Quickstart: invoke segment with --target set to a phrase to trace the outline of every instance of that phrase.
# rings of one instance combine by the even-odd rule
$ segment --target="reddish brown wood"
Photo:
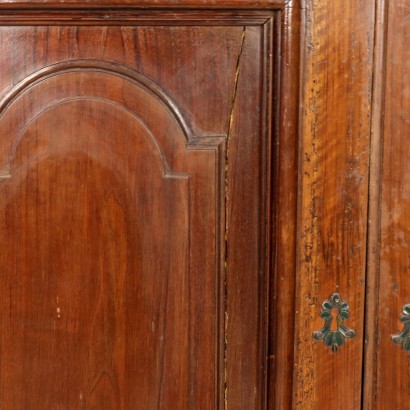
[[[0,79],[0,188],[3,205],[0,209],[0,241],[5,249],[0,258],[3,280],[0,284],[1,310],[0,408],[41,408],[135,409],[135,402],[142,408],[248,409],[266,407],[268,305],[272,307],[271,323],[280,310],[269,298],[278,294],[292,306],[291,279],[284,289],[276,282],[272,266],[275,241],[270,232],[285,232],[284,220],[295,216],[295,144],[297,85],[296,13],[289,7],[282,22],[279,13],[255,10],[280,4],[237,1],[220,6],[252,8],[256,11],[187,11],[176,13],[132,10],[94,11],[24,10],[0,13],[0,64],[3,70]],[[278,361],[289,382],[291,346],[284,346],[294,329],[291,321],[286,324],[286,338],[279,337],[272,349],[286,348],[286,355]],[[290,266],[294,257],[293,247],[281,242]],[[276,207],[277,193],[292,190],[292,194]],[[279,60],[278,38],[286,51]],[[270,172],[287,163],[282,173]],[[268,394],[272,403],[281,393]],[[291,316],[291,309],[285,309],[283,319]],[[279,109],[287,114],[279,118]]]
[[[283,29],[280,46],[283,51],[282,55],[276,52],[276,56],[281,62],[281,68],[274,86],[280,88],[280,100],[275,100],[273,109],[277,110],[278,121],[274,126],[274,131],[278,137],[279,144],[274,144],[272,148],[274,160],[272,164],[274,177],[270,181],[275,181],[273,192],[271,192],[272,204],[275,210],[271,226],[274,231],[271,245],[273,249],[272,262],[274,266],[272,270],[275,274],[271,276],[270,325],[268,358],[270,365],[269,370],[268,401],[269,409],[292,410],[292,400],[294,333],[295,305],[294,301],[296,262],[296,223],[297,201],[298,163],[298,138],[300,51],[298,46],[300,37],[300,4],[296,1],[291,1],[283,11],[281,22],[277,21],[278,28],[282,25]]]
[[[104,63],[94,69],[82,67],[83,60],[72,70],[62,65],[54,74],[44,73],[38,80],[19,90],[3,111],[0,121],[3,125],[1,157],[3,202],[2,242],[7,247],[3,261],[2,304],[2,407],[100,407],[132,408],[137,401],[144,408],[169,407],[172,402],[183,409],[195,403],[205,409],[213,405],[215,393],[215,314],[218,303],[214,289],[218,273],[215,269],[215,228],[219,220],[215,204],[219,196],[215,150],[186,151],[185,145],[188,138],[173,109],[155,94],[149,83],[134,79]],[[40,396],[36,393],[51,379],[55,383]],[[209,364],[198,369],[194,365],[200,358]],[[202,228],[191,241],[199,217]],[[207,307],[201,302],[206,297]]]
[[[266,287],[266,268],[263,264],[266,259],[265,247],[262,240],[266,227],[261,217],[266,214],[267,195],[266,188],[266,172],[256,164],[266,163],[267,144],[266,135],[259,133],[262,126],[261,106],[264,102],[262,92],[262,77],[257,82],[258,74],[262,69],[262,61],[258,58],[262,53],[263,31],[255,27],[245,27],[242,36],[242,44],[238,58],[236,87],[232,90],[232,108],[228,132],[226,159],[227,169],[227,187],[226,220],[227,244],[226,275],[227,305],[226,309],[227,383],[226,402],[230,408],[241,409],[256,408],[261,401],[263,377],[260,364],[263,359],[264,318],[261,314],[260,306],[249,305],[250,300],[265,301]],[[237,178],[238,174],[247,174],[248,188],[245,192],[243,184]],[[243,346],[247,346],[249,355],[243,355]],[[255,80],[251,82],[244,79],[250,75]],[[238,249],[244,249],[239,255]],[[249,306],[245,311],[242,306]],[[236,338],[240,333],[241,339]],[[246,111],[247,115],[240,115]],[[251,342],[256,339],[256,344]]]
[[[190,8],[219,9],[224,8],[228,9],[232,8],[236,9],[240,8],[257,9],[281,9],[287,2],[287,0],[138,0],[138,2],[130,0],[98,0],[98,2],[91,0],[65,0],[63,4],[54,0],[34,0],[30,1],[24,0],[6,0],[1,3],[0,7],[5,8],[32,8],[51,7],[60,9],[65,8],[85,7],[90,8],[115,7],[149,8],[153,9],[158,8]]]
[[[189,349],[191,310],[195,311],[195,303],[190,302],[189,241],[189,197],[188,178],[168,172],[155,140],[138,115],[104,98],[90,95],[80,100],[75,78],[56,78],[55,84],[43,85],[66,91],[73,86],[74,100],[66,94],[61,100],[53,99],[49,107],[31,111],[22,121],[11,113],[12,106],[3,118],[4,123],[19,124],[12,136],[15,147],[12,151],[9,178],[2,183],[3,219],[2,241],[5,245],[7,258],[3,258],[2,307],[2,370],[1,399],[3,408],[45,407],[52,408],[58,405],[70,408],[131,408],[137,400],[146,409],[154,403],[162,407],[173,401],[183,408],[188,406],[188,385],[189,353],[209,357],[214,356],[211,340],[205,341],[207,353]],[[108,88],[117,87],[107,77],[78,74],[78,83],[104,82]],[[53,94],[47,89],[29,91],[23,98],[40,100],[41,96]],[[175,239],[165,252],[157,244],[167,242],[171,233]],[[40,396],[37,392],[45,385],[50,385]],[[22,114],[25,104],[21,101],[18,111]],[[176,379],[175,383],[168,383],[164,377]],[[142,99],[131,92],[128,98]],[[203,395],[209,401],[213,392]],[[182,138],[176,130],[171,134]],[[128,135],[127,142],[119,140]]]
[[[157,10],[153,9],[123,8],[103,8],[91,11],[79,8],[71,9],[63,9],[59,8],[49,10],[45,13],[35,9],[0,9],[0,25],[5,26],[22,26],[26,25],[33,26],[60,26],[65,25],[74,26],[133,26],[137,25],[152,26],[175,26],[179,20],[183,20],[185,25],[197,25],[216,26],[227,25],[232,26],[257,25],[263,25],[271,18],[272,13],[265,10],[249,10],[245,9],[233,10],[226,9],[208,10],[185,10],[161,9]]]
[[[27,27],[0,27],[0,34],[4,41],[0,61],[3,67],[0,85],[2,90],[10,90],[13,85],[46,66],[74,59],[85,59],[104,60],[120,63],[143,74],[158,84],[173,100],[195,133],[225,134],[231,100],[231,92],[235,78],[236,60],[241,38],[242,28],[204,27],[146,27],[136,30],[131,27],[72,27],[41,27],[35,29]],[[215,52],[210,60],[209,50],[204,46],[212,42]],[[213,87],[206,85],[212,80]],[[156,59],[162,61],[160,67]],[[195,123],[190,119],[195,116]],[[172,56],[168,51],[173,50]]]

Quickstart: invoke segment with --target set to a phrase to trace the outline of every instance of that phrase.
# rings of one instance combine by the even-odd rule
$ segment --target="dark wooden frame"
[[[0,25],[167,25],[176,23],[187,25],[264,25],[264,56],[266,71],[263,75],[266,99],[263,104],[262,118],[266,119],[265,130],[261,130],[266,143],[267,151],[264,158],[267,168],[264,173],[267,190],[263,213],[261,242],[263,246],[264,270],[261,274],[260,317],[260,334],[255,336],[260,344],[260,398],[258,408],[271,409],[292,409],[292,393],[294,338],[296,249],[298,163],[299,74],[300,70],[300,24],[301,12],[298,0],[262,0],[257,2],[245,0],[197,0],[161,1],[145,0],[133,3],[101,1],[97,3],[79,2],[62,3],[52,2],[11,2],[0,5]],[[223,376],[230,360],[223,354],[224,338],[220,337],[220,361],[219,398],[216,403],[217,408],[232,408],[226,394],[229,383]],[[220,335],[225,332],[225,311],[220,310]],[[223,294],[225,307],[227,302],[224,296],[225,278],[221,277],[219,293]],[[240,345],[241,334],[231,335],[229,339]],[[247,356],[247,348],[242,346],[242,354]],[[247,306],[244,302],[241,309],[246,310]]]

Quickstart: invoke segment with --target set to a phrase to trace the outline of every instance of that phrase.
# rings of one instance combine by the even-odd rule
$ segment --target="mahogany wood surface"
[[[0,408],[7,410],[33,409],[233,409],[316,409],[409,409],[409,355],[389,338],[403,328],[398,319],[410,293],[407,244],[409,240],[409,103],[409,1],[371,2],[316,0],[174,0],[26,1],[0,1],[0,272]],[[350,306],[350,318],[344,322],[357,333],[335,352],[311,336],[322,327],[321,304],[337,291]]]
[[[373,44],[375,4],[371,2],[320,0],[307,0],[304,9],[304,28],[303,59],[300,167],[299,171],[300,185],[298,243],[298,262],[296,292],[296,312],[294,409],[361,409],[363,331],[365,312],[365,283],[370,121],[370,111],[372,98]],[[323,327],[320,305],[335,292],[339,292],[343,300],[349,302],[351,315],[345,324],[356,331],[356,337],[348,340],[336,353],[319,341],[312,342],[312,332]]]
[[[266,266],[261,265],[265,259],[266,248],[261,245],[261,240],[266,233],[256,229],[249,229],[249,224],[254,226],[266,212],[264,203],[259,198],[267,198],[266,173],[262,173],[260,169],[251,173],[249,167],[255,157],[259,163],[266,163],[267,147],[266,135],[261,134],[259,129],[253,125],[258,123],[260,117],[259,108],[264,99],[260,93],[262,83],[243,80],[249,72],[253,73],[253,78],[257,79],[257,73],[261,71],[261,61],[258,57],[262,50],[255,44],[262,44],[262,33],[259,28],[247,27],[242,32],[242,44],[237,64],[237,87],[232,96],[232,108],[228,131],[225,163],[227,167],[226,216],[227,253],[226,258],[226,287],[227,297],[225,333],[228,365],[226,377],[229,385],[226,397],[227,403],[234,408],[243,409],[256,407],[263,392],[260,387],[255,391],[254,386],[262,386],[261,381],[262,374],[259,369],[258,362],[250,360],[243,354],[243,347],[235,341],[235,335],[242,334],[251,358],[263,354],[261,349],[263,345],[264,325],[254,308],[242,310],[243,301],[266,299],[266,285],[258,279],[259,273],[266,270]],[[238,174],[247,175],[248,185],[246,195],[243,184],[237,179]],[[249,382],[245,386],[239,381],[247,377]],[[256,337],[260,337],[258,344],[252,343]],[[247,200],[237,200],[245,195]],[[238,253],[239,248],[243,251]],[[245,241],[248,245],[244,246]]]
[[[293,397],[294,344],[295,296],[297,199],[298,192],[299,114],[300,66],[301,6],[298,1],[291,1],[282,12],[281,20],[282,31],[280,48],[282,52],[275,55],[282,62],[275,82],[280,84],[280,100],[273,99],[272,108],[279,119],[273,130],[276,136],[272,149],[272,158],[276,158],[272,163],[272,176],[269,182],[273,185],[270,199],[275,210],[272,225],[273,232],[270,244],[273,254],[271,259],[272,269],[269,306],[270,310],[269,320],[270,324],[268,357],[269,363],[268,409],[276,409],[291,410]]]
[[[385,9],[385,3],[323,0],[197,0],[189,0],[25,1],[0,1],[0,241],[3,251],[0,255],[0,408],[7,410],[30,409],[283,409],[407,409],[409,366],[407,353],[391,342],[390,335],[400,330],[398,319],[409,292],[407,243],[408,93],[408,2],[401,0]],[[345,324],[357,333],[335,352],[311,337],[322,325],[321,304],[336,291],[349,303],[351,315]]]
[[[22,9],[0,12],[0,191],[0,237],[4,251],[1,258],[0,408],[55,409],[258,409],[275,404],[280,408],[291,408],[293,305],[296,212],[299,15],[296,2],[291,2],[283,13],[259,10],[279,8],[279,3],[238,1],[219,4],[240,11],[153,10],[156,6],[171,4],[146,2],[152,10],[60,10]]]

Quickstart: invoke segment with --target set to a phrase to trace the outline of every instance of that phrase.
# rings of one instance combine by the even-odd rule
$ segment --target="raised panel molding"
[[[136,3],[129,0],[99,0],[98,3],[88,0],[84,1],[78,0],[68,0],[63,4],[59,3],[54,0],[31,1],[25,0],[12,0],[3,5],[5,9],[12,9],[36,7],[37,8],[57,8],[61,9],[82,8],[91,8],[95,9],[102,8],[116,8],[143,9],[160,10],[166,8],[177,10],[180,9],[196,10],[200,9],[216,11],[220,9],[271,9],[281,9],[288,5],[289,7],[293,4],[291,0],[259,0],[256,2],[253,0],[140,0]]]
[[[147,128],[152,140],[161,154],[165,174],[172,173],[168,164],[175,161],[166,159],[167,153],[171,157],[177,157],[188,147],[195,148],[207,147],[216,149],[225,140],[226,135],[215,136],[211,135],[194,135],[174,102],[158,85],[143,75],[125,66],[104,61],[88,60],[73,60],[46,67],[34,73],[16,85],[0,102],[0,126],[2,141],[0,151],[1,177],[8,177],[8,163],[13,156],[22,134],[34,119],[53,107],[68,101],[83,100],[101,100],[117,106],[129,112]],[[168,136],[176,134],[180,136],[171,141]],[[108,90],[111,96],[107,99],[106,94]],[[29,110],[29,116],[24,114]]]
[[[2,300],[2,356],[0,361],[3,375],[0,383],[2,407],[23,407],[28,403],[51,408],[61,399],[67,407],[74,408],[105,399],[127,409],[138,400],[147,409],[153,402],[166,403],[173,399],[179,407],[188,407],[186,393],[190,364],[188,347],[182,355],[176,346],[188,346],[191,328],[187,311],[195,308],[196,301],[189,301],[190,255],[196,251],[190,248],[191,212],[190,206],[191,184],[188,178],[169,179],[163,177],[162,159],[146,128],[128,112],[99,100],[79,99],[64,102],[44,111],[26,126],[12,162],[12,177],[1,182],[1,218],[4,223],[0,234],[6,252],[15,263],[7,265],[2,259],[3,272],[1,290],[9,293]],[[35,397],[39,385],[45,385],[47,379],[60,380],[63,376],[70,389],[62,389],[60,383],[53,383],[41,397]],[[161,376],[165,372],[179,381],[174,389],[169,387]],[[104,381],[110,380],[111,388],[95,400],[95,395]],[[176,240],[163,250],[158,250],[158,243],[167,244],[171,232]],[[20,369],[8,369],[10,363],[22,361]],[[213,218],[205,218],[206,229],[212,229]],[[202,354],[213,354],[209,340]],[[19,391],[21,395],[13,396],[10,386]],[[147,389],[145,385],[147,379],[153,386]],[[214,309],[207,309],[207,315],[211,315]]]
[[[0,158],[2,170],[4,198],[19,198],[17,203],[4,204],[6,215],[13,206],[18,214],[25,206],[36,209],[36,216],[30,216],[25,224],[40,224],[42,211],[58,227],[51,210],[38,205],[45,202],[44,192],[52,188],[46,184],[51,176],[62,184],[53,194],[61,199],[52,206],[65,215],[64,204],[75,202],[76,182],[80,195],[95,173],[94,187],[88,201],[84,190],[84,203],[102,203],[93,213],[104,213],[104,206],[110,193],[98,179],[103,178],[111,186],[113,199],[123,215],[127,249],[131,246],[136,249],[147,242],[145,253],[136,252],[136,259],[148,253],[154,258],[156,246],[151,231],[165,244],[167,237],[160,234],[161,227],[167,235],[175,236],[173,273],[164,271],[167,267],[161,254],[156,255],[158,267],[158,280],[140,278],[138,285],[151,286],[165,280],[165,287],[151,302],[147,301],[140,307],[149,313],[148,304],[157,300],[163,312],[163,332],[169,335],[165,346],[152,344],[151,361],[162,360],[158,365],[176,378],[185,377],[186,387],[179,385],[177,391],[165,390],[166,381],[153,373],[146,373],[159,388],[157,395],[158,403],[173,401],[183,408],[194,404],[191,397],[196,388],[187,396],[180,393],[194,385],[193,363],[178,362],[174,348],[184,346],[190,359],[215,356],[211,363],[219,361],[218,345],[210,344],[220,325],[217,320],[224,315],[218,311],[225,303],[207,290],[208,308],[203,311],[204,325],[197,319],[191,324],[188,311],[197,312],[201,299],[188,297],[207,287],[203,280],[193,279],[199,275],[219,288],[222,277],[218,269],[205,278],[208,263],[219,268],[221,253],[215,253],[221,233],[216,230],[221,225],[219,181],[223,178],[223,162],[219,160],[218,153],[227,136],[194,136],[175,104],[157,84],[132,69],[105,61],[71,60],[48,66],[34,73],[13,87],[2,100],[0,120],[1,135]],[[105,391],[106,400],[129,407],[134,393],[117,381],[128,371],[127,367],[109,371],[95,367],[96,378],[89,381],[94,386],[87,392],[74,387],[72,375],[68,376],[74,392],[90,403],[99,402],[100,384],[109,382],[110,389]],[[150,264],[122,255],[129,268],[117,279],[124,292],[134,276],[150,269]],[[96,305],[95,317],[102,315],[100,321],[115,320],[116,325],[128,331],[121,336],[125,344],[133,331],[128,316],[109,316]],[[34,313],[12,311],[9,316],[24,321],[46,320],[39,311]],[[133,221],[141,211],[146,213],[144,225],[148,231],[132,235],[126,225],[135,224],[140,230],[142,221]],[[202,219],[203,242],[201,248],[195,247],[190,239],[198,229],[198,218]],[[103,275],[99,286],[108,289],[98,297],[105,301],[111,292],[112,279]],[[5,383],[11,383],[21,390],[25,376],[12,373]],[[32,340],[26,329],[24,339],[16,339],[17,346],[24,346],[24,340],[30,340],[33,348],[42,353],[43,347]],[[184,309],[177,314],[166,301],[175,297],[168,289],[178,293],[180,299],[173,309]],[[53,406],[55,390],[43,398],[42,405]],[[139,394],[145,397],[144,408],[154,400],[142,386]],[[181,330],[175,334],[168,330],[165,323],[166,317]],[[13,352],[7,348],[9,341],[5,337],[3,347],[5,360],[9,360]],[[206,250],[208,262],[202,259],[203,267],[195,266],[202,250]],[[202,335],[201,341],[188,345],[192,332]],[[24,185],[37,201],[31,204],[31,196],[20,198]],[[65,316],[68,306],[58,306],[57,320]],[[143,365],[135,356],[127,356],[127,362]],[[209,385],[203,396],[204,403],[210,400]],[[43,290],[46,284],[35,278],[36,287]],[[86,170],[74,179],[77,165]],[[73,267],[73,276],[82,275],[82,269]],[[64,290],[60,289],[58,299],[64,305]],[[114,255],[106,261],[108,265],[117,263]],[[106,214],[106,220],[111,220],[115,207]],[[132,338],[136,351],[140,351],[139,342]],[[140,314],[136,320],[144,324],[147,320]],[[30,299],[30,292],[22,286],[21,291]],[[136,375],[128,381],[142,384]],[[115,135],[115,129],[123,129],[124,135]],[[65,280],[64,269],[60,268],[61,281]],[[179,275],[183,288],[176,288]],[[17,296],[12,293],[10,303],[15,303]],[[79,378],[78,382],[87,387],[87,381]],[[22,399],[30,400],[30,389]],[[11,244],[19,238],[10,234]],[[74,404],[70,395],[64,402]],[[67,172],[58,177],[60,167]],[[169,211],[161,218],[161,208]],[[124,304],[131,303],[124,293]],[[110,335],[96,336],[93,349],[99,338]],[[116,138],[111,141],[107,129]],[[176,365],[181,374],[173,373]],[[14,232],[24,229],[16,225]],[[38,245],[46,252],[48,246]],[[37,380],[41,379],[33,367]],[[3,400],[12,400],[6,394]],[[55,283],[50,275],[49,284]],[[92,318],[91,327],[97,326]],[[178,272],[185,266],[186,272]],[[52,131],[60,133],[53,137]],[[86,362],[84,366],[95,366]],[[205,204],[203,194],[208,198]],[[137,266],[142,269],[132,271]]]
[[[92,317],[85,311],[83,319],[96,341],[113,322],[121,342],[108,338],[106,347],[97,342],[80,364],[88,366],[86,383],[77,364],[65,376],[74,386],[75,398],[67,389],[59,397],[59,385],[55,385],[45,397],[36,396],[35,382],[45,375],[36,373],[28,389],[26,375],[36,371],[35,366],[0,379],[0,402],[22,408],[27,405],[53,407],[58,402],[75,409],[79,400],[85,408],[134,409],[136,401],[145,408],[169,408],[169,402],[179,409],[231,409],[276,408],[291,409],[293,315],[295,254],[297,141],[300,6],[298,1],[197,1],[142,1],[137,5],[125,2],[64,2],[12,2],[0,6],[1,61],[0,140],[0,190],[5,201],[0,205],[0,241],[8,244],[0,259],[0,266],[7,266],[0,292],[12,289],[3,302],[4,328],[25,334],[13,342],[8,332],[0,334],[3,351],[0,370],[5,373],[12,362],[27,359],[31,341],[34,359],[47,351],[35,331],[39,317],[56,333],[45,365],[58,367],[54,352],[61,352],[64,364],[71,361],[70,351],[81,355],[81,344],[71,346],[64,332],[75,334],[79,321],[75,314],[87,305],[66,304],[71,291],[81,293],[95,309]],[[63,258],[77,252],[88,263],[81,246],[90,246],[95,274],[87,285],[80,258]],[[119,303],[120,295],[150,308],[130,310]],[[140,372],[152,357],[156,366],[144,380]],[[75,238],[70,222],[84,235],[81,243],[60,238]],[[138,358],[127,345],[125,326],[139,353]],[[22,302],[40,297],[31,312]],[[98,233],[93,244],[85,245],[92,232]],[[9,260],[24,260],[21,265],[7,265]],[[137,391],[130,388],[133,380],[140,380]],[[73,288],[63,289],[72,274]],[[42,299],[43,294],[58,295],[58,299]],[[156,312],[157,319],[149,323],[150,312]],[[53,141],[53,133],[61,132],[62,138]],[[47,250],[50,243],[56,248],[55,255]],[[90,136],[84,148],[81,135]],[[70,210],[78,201],[86,206]],[[31,260],[25,249],[35,249]],[[175,356],[175,342],[182,354]],[[78,390],[83,381],[87,391]]]

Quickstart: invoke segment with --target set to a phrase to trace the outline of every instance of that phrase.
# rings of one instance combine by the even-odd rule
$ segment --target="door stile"
[[[385,90],[386,48],[388,1],[384,0],[377,0],[376,5],[374,40],[374,70],[373,77],[370,155],[369,182],[367,260],[364,332],[363,346],[364,350],[363,361],[363,381],[362,404],[363,410],[375,410],[376,391],[378,371],[378,348],[380,335],[378,331],[378,311],[380,280],[380,244],[381,193],[382,162],[383,150],[383,118]]]

